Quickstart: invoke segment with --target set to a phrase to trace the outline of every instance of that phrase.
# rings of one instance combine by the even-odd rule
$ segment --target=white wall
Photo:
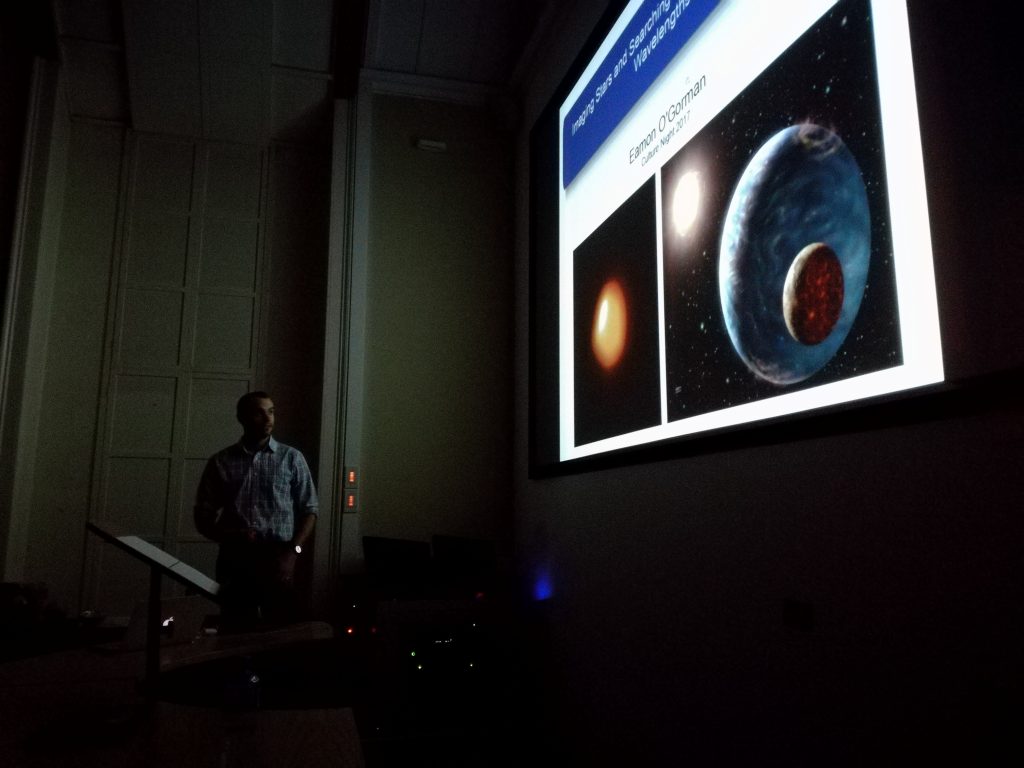
[[[15,232],[3,324],[0,410],[0,443],[5,460],[0,463],[0,530],[6,533],[0,559],[4,581],[17,581],[23,578],[30,520],[24,512],[34,491],[34,473],[28,463],[15,460],[18,455],[34,455],[40,436],[36,427],[40,418],[49,329],[49,313],[38,309],[50,306],[54,284],[68,160],[70,126],[67,115],[60,106],[63,95],[57,65],[36,60],[29,112],[24,116],[26,136]]]
[[[348,407],[360,432],[349,443],[344,465],[360,469],[359,512],[345,516],[345,549],[358,559],[362,534],[428,541],[436,533],[508,542],[510,534],[510,469],[512,333],[511,329],[511,148],[496,113],[482,102],[452,103],[437,99],[368,91],[360,101],[360,157],[364,151],[359,210],[365,241],[355,245],[360,265],[353,290],[365,331],[355,348],[364,350],[360,386],[349,392]],[[420,138],[444,142],[444,152],[426,152],[414,145]]]
[[[86,521],[90,505],[93,458],[97,434],[97,413],[100,401],[106,313],[109,294],[124,133],[121,128],[72,123],[60,239],[51,304],[33,310],[50,316],[39,421],[34,425],[39,437],[35,454],[20,452],[15,459],[31,468],[34,492],[26,508],[13,510],[14,514],[27,517],[30,526],[23,579],[27,581],[46,583],[54,603],[75,612],[81,586]]]

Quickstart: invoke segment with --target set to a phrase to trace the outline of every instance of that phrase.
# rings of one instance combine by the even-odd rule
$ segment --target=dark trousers
[[[259,624],[282,624],[297,620],[297,594],[293,583],[285,583],[278,576],[278,560],[287,544],[275,542],[221,544],[216,565],[216,577],[221,586],[220,595],[222,626],[227,630],[243,630]]]

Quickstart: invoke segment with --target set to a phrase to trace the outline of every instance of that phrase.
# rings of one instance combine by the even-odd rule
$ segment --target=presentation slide
[[[558,273],[559,461],[566,461],[659,441],[774,419],[941,382],[943,371],[926,199],[906,9],[899,0],[788,0],[783,5],[741,0],[637,0],[627,5],[559,107]]]

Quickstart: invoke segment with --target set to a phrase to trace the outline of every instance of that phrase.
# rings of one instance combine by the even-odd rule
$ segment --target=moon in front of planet
[[[598,362],[605,371],[610,371],[621,361],[626,345],[628,328],[627,305],[624,291],[618,280],[610,279],[605,283],[600,292],[595,306],[591,337],[592,350]]]
[[[825,244],[820,242],[807,245],[798,253],[788,271],[783,292],[783,313],[787,328],[794,339],[805,345],[819,344],[827,338],[837,323],[842,308],[844,293],[842,267],[834,251]]]
[[[836,132],[811,122],[787,127],[770,137],[750,159],[733,192],[723,226],[719,266],[719,288],[724,322],[734,349],[750,371],[761,379],[780,387],[803,381],[821,370],[835,355],[852,328],[865,292],[871,253],[871,218],[865,182],[853,153]],[[792,278],[793,297],[787,302],[784,298],[788,278]]]

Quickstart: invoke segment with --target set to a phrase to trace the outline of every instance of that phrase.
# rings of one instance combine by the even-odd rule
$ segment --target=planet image
[[[811,243],[801,250],[794,260],[787,274],[783,294],[783,315],[788,329],[793,338],[806,345],[819,344],[829,336],[839,318],[842,307],[844,290],[841,264],[833,250],[823,243]]]
[[[627,309],[624,291],[618,280],[612,279],[606,282],[600,292],[595,306],[591,337],[591,344],[594,355],[603,369],[609,370],[615,367],[621,359],[626,345],[627,331]]]
[[[818,372],[832,359],[846,338],[860,308],[867,279],[871,245],[871,227],[867,193],[860,168],[846,145],[835,132],[811,122],[781,129],[757,150],[744,170],[730,200],[723,226],[719,263],[719,292],[726,329],[737,354],[754,375],[777,386],[788,386],[804,380]],[[792,283],[790,300],[786,298],[787,276]]]

